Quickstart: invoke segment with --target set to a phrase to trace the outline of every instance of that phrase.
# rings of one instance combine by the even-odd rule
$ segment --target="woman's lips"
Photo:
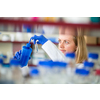
[[[64,53],[65,52],[67,51],[65,50],[59,50]]]

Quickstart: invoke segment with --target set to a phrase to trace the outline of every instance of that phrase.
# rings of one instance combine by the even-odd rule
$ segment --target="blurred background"
[[[87,46],[88,52],[92,52],[97,53],[100,55],[100,17],[0,17],[0,57],[3,57],[4,61],[4,63],[9,64],[9,59],[13,57],[17,51],[21,50],[22,46],[29,42],[29,40],[33,35],[37,34],[42,34],[45,36],[54,43],[56,44],[54,45],[58,45],[58,30],[59,26],[65,26],[80,27],[84,28],[86,30],[85,37],[86,42]],[[32,47],[31,45],[32,49],[33,47],[33,53],[32,51],[31,58],[32,58],[29,62],[28,66],[31,67],[36,67],[39,60],[44,59],[49,59],[48,55],[42,50],[41,45],[38,45],[39,49],[38,53],[35,53],[34,45],[31,40]],[[100,58],[99,59],[100,61]]]
[[[15,52],[21,50],[21,47],[27,43],[29,43],[28,42],[30,38],[31,37],[36,34],[42,34],[45,36],[57,45],[58,45],[58,30],[59,26],[68,26],[77,27],[81,27],[85,29],[86,29],[85,40],[86,38],[87,47],[89,52],[96,52],[100,54],[100,21],[100,17],[0,17],[0,55],[5,55],[6,57],[4,61],[5,63],[9,63],[9,59],[14,56]],[[48,55],[41,49],[41,45],[39,45],[39,53],[35,54],[34,53],[34,45],[32,44],[33,51],[31,57],[32,55],[32,58],[30,62],[28,63],[32,66],[37,65],[38,58],[39,59],[49,58],[48,57]]]

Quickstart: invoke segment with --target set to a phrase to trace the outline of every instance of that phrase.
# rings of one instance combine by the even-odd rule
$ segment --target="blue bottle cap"
[[[53,66],[58,66],[59,67],[66,68],[67,64],[68,63],[63,62],[55,61],[53,62]]]
[[[0,58],[0,64],[3,64],[3,59]]]
[[[75,58],[75,53],[66,53],[66,55],[64,56],[71,58]]]
[[[96,53],[90,53],[89,52],[88,57],[94,59],[98,59],[99,55]]]
[[[84,69],[76,69],[75,72],[77,74],[86,76],[89,75],[90,72]]]
[[[39,74],[39,70],[32,68],[34,69],[31,69],[29,73],[31,77],[32,76],[37,75]]]
[[[85,61],[84,63],[84,67],[88,67],[93,68],[94,67],[94,63],[92,62]]]
[[[53,67],[53,61],[52,60],[48,60],[46,61],[39,61],[38,65],[46,67]]]
[[[27,32],[31,32],[31,27],[29,26],[27,26]]]
[[[10,59],[10,65],[12,65],[16,66],[20,65],[19,61],[14,59]]]
[[[27,42],[26,47],[30,47],[31,45],[32,44],[28,43]]]
[[[5,55],[3,55],[3,58],[7,58],[7,56]]]

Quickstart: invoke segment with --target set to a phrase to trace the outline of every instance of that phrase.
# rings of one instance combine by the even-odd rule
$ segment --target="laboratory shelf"
[[[21,44],[24,43],[29,43],[25,41],[1,41],[0,39],[0,43],[17,43]],[[33,44],[32,41],[31,44]]]
[[[100,44],[87,44],[87,46],[89,46],[100,47]]]
[[[10,41],[4,41],[0,40],[0,43],[19,43],[20,44],[25,43],[25,44],[29,42],[23,41],[12,41],[14,42]],[[52,42],[57,45],[59,43]],[[30,43],[33,44],[33,42]]]
[[[20,44],[25,43],[25,44],[29,42],[23,41],[12,41],[14,42],[10,41],[1,41],[0,39],[0,43],[19,43]],[[100,44],[87,44],[87,46],[91,46],[100,47]],[[59,44],[54,42],[52,42],[57,45]],[[33,44],[33,42],[30,43]]]
[[[32,64],[28,64],[28,67],[37,67],[37,65]],[[4,66],[10,66],[10,63],[3,63]]]
[[[57,22],[53,22],[39,21],[33,21],[19,20],[12,20],[4,19],[0,19],[0,24],[8,24],[19,25],[21,28],[21,25],[25,24],[26,25],[33,25],[31,26],[36,25],[48,25],[61,26],[65,26],[78,27],[87,28],[96,29],[100,29],[100,23],[91,23],[83,24],[77,23],[73,23],[59,22],[61,21]],[[20,29],[20,31],[21,31],[21,30]]]

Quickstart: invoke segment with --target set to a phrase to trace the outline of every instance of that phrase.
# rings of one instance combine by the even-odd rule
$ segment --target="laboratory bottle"
[[[68,53],[64,56],[66,56],[66,61],[68,65],[67,64],[66,71],[66,83],[68,83],[68,85],[71,81],[72,80],[75,69],[75,53]]]
[[[94,63],[92,62],[85,61],[83,62],[84,66],[83,68],[90,71],[91,73],[93,71]]]
[[[31,68],[29,73],[30,77],[28,81],[28,84],[42,84],[42,82],[39,70],[36,68]]]
[[[90,83],[92,84],[96,83],[97,79],[95,76],[95,73],[93,67],[94,69],[94,64],[95,63],[86,61],[82,64],[84,64],[84,67],[83,68],[89,71],[90,71],[90,75],[91,81]]]
[[[54,65],[53,69],[56,68],[58,69],[56,70],[54,71],[57,72],[53,74],[56,74],[57,77],[56,78],[58,84],[65,84],[66,82],[66,71],[67,63],[63,62],[61,62],[57,61],[59,62],[54,62]],[[58,68],[57,67],[58,65]]]
[[[53,73],[52,69],[53,65],[53,61],[49,60],[44,60],[46,61],[41,61],[38,63],[38,67],[40,71],[40,74],[42,78],[44,84],[48,84],[52,83],[52,71]]]
[[[52,73],[52,83],[57,84],[64,84],[65,82],[66,71],[66,67],[67,63],[59,61],[55,61],[53,62]]]
[[[91,82],[90,71],[87,70],[82,68],[83,69],[77,69],[76,67],[74,78],[73,76],[73,81],[71,81],[75,84],[90,84]]]
[[[56,61],[53,62],[52,73],[52,74],[51,78],[52,76],[51,81],[53,84],[58,84],[59,82],[60,74],[60,70],[59,66],[60,62]]]
[[[19,61],[14,59],[10,59],[10,64],[12,72],[12,78],[15,84],[23,84],[24,80],[24,76],[23,78],[22,72]]]
[[[91,22],[95,23],[99,23],[100,21],[100,17],[90,17]]]
[[[29,43],[27,43],[25,47],[24,45],[22,48],[21,58],[19,60],[21,67],[23,67],[27,65],[29,60],[29,58],[32,52],[32,48],[30,46],[32,45]]]
[[[13,84],[14,82],[12,78],[12,71],[10,65],[11,64],[7,64],[3,63],[1,70],[1,84]]]
[[[94,64],[94,70],[99,69],[100,67],[98,63],[98,61],[99,55],[96,53],[89,53],[88,56],[88,62],[93,62]]]

